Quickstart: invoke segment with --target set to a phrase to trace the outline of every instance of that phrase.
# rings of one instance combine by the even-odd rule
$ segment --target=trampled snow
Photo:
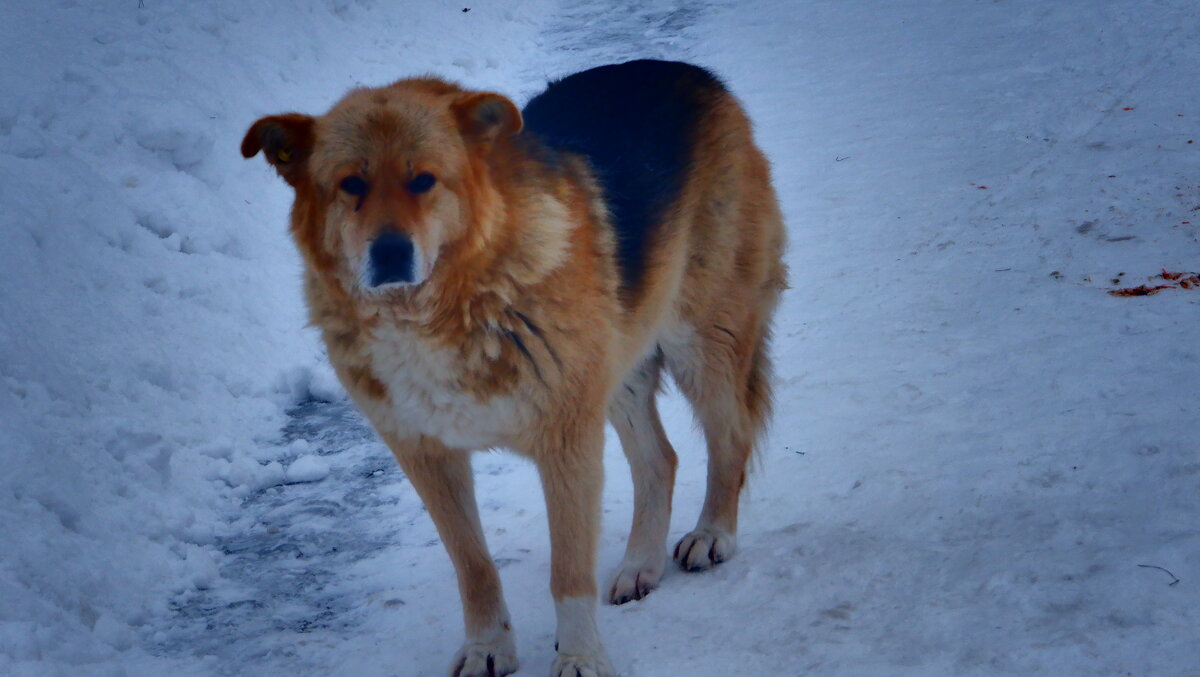
[[[1198,290],[1170,288],[1150,297],[1113,298],[1111,288],[1166,284],[1157,273],[1200,269],[1199,14],[1191,1],[704,2],[544,0],[463,4],[358,2],[128,2],[5,4],[0,18],[0,376],[0,675],[179,675],[238,674],[441,675],[462,636],[454,574],[431,523],[391,457],[344,400],[304,319],[297,255],[285,232],[290,193],[260,159],[244,162],[236,150],[247,125],[266,113],[323,111],[348,88],[428,71],[525,100],[549,79],[598,64],[647,57],[688,60],[713,68],[746,104],[773,169],[789,227],[791,279],[776,326],[777,415],[743,505],[739,555],[710,574],[671,573],[646,601],[600,610],[608,650],[623,675],[1200,675],[1200,456],[1197,452]],[[482,514],[514,618],[524,675],[545,675],[554,650],[545,513],[533,467],[507,454],[484,454],[476,460]],[[681,458],[672,538],[691,528],[704,491],[703,447],[684,404],[668,393],[662,414]],[[600,580],[620,561],[633,504],[626,465],[610,442]]]

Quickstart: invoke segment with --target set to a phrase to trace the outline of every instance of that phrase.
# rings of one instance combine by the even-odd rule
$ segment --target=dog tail
[[[774,399],[771,379],[772,367],[769,349],[770,330],[766,329],[761,337],[752,357],[751,366],[746,385],[746,406],[755,440],[759,440],[764,434],[773,409]]]
[[[762,329],[750,361],[750,367],[745,386],[745,404],[752,442],[751,461],[752,467],[757,467],[761,443],[766,434],[774,406],[773,377],[774,372],[770,352],[772,329],[769,318]],[[773,314],[782,292],[788,288],[787,279],[787,266],[781,261],[776,264],[775,272],[765,286],[765,292],[768,296],[766,317],[770,318]]]

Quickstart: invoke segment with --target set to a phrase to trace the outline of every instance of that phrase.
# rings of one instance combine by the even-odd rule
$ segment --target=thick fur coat
[[[468,453],[500,446],[530,457],[538,466],[547,502],[552,550],[551,588],[559,618],[554,676],[615,675],[595,624],[597,550],[605,421],[616,427],[634,475],[635,513],[626,556],[603,593],[614,604],[642,598],[663,575],[676,457],[656,413],[655,398],[664,368],[693,405],[708,443],[708,489],[697,526],[674,547],[674,559],[686,570],[705,570],[734,554],[739,496],[749,458],[770,410],[769,326],[784,281],[784,230],[766,162],[737,99],[708,71],[678,62],[640,61],[593,69],[553,83],[521,111],[501,94],[468,91],[435,77],[403,80],[386,87],[351,91],[325,115],[278,114],[256,121],[242,142],[244,157],[261,152],[296,192],[290,227],[305,262],[305,285],[312,321],[320,329],[339,378],[396,457],[428,508],[457,569],[467,638],[449,669],[457,677],[505,675],[517,669],[512,627],[477,512]]]

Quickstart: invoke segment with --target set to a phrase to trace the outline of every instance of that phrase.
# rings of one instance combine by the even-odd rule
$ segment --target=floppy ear
[[[501,136],[508,136],[520,132],[523,127],[523,120],[520,112],[512,101],[499,94],[488,92],[473,92],[465,95],[456,100],[453,107],[461,132],[469,139],[485,143],[489,143]]]
[[[265,117],[254,123],[247,132],[241,144],[241,151],[244,157],[251,158],[262,149],[267,160],[289,184],[295,186],[305,174],[306,162],[312,150],[314,141],[313,129],[314,117],[300,114],[290,113],[281,115]]]

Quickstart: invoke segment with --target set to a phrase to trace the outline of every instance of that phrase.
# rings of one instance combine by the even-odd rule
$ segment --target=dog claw
[[[736,536],[724,531],[709,527],[697,529],[683,537],[674,549],[674,559],[683,570],[690,572],[704,571],[724,562],[730,558],[736,549]]]
[[[606,658],[602,656],[566,656],[559,654],[551,668],[550,677],[616,677],[616,672]]]
[[[641,562],[625,563],[617,572],[610,587],[608,600],[611,604],[620,605],[643,599],[656,589],[662,576],[663,564],[665,560],[665,553],[660,553],[651,559],[659,564]]]
[[[456,658],[449,673],[451,677],[505,677],[517,671],[519,664],[512,646],[480,645],[469,645],[463,647]]]

